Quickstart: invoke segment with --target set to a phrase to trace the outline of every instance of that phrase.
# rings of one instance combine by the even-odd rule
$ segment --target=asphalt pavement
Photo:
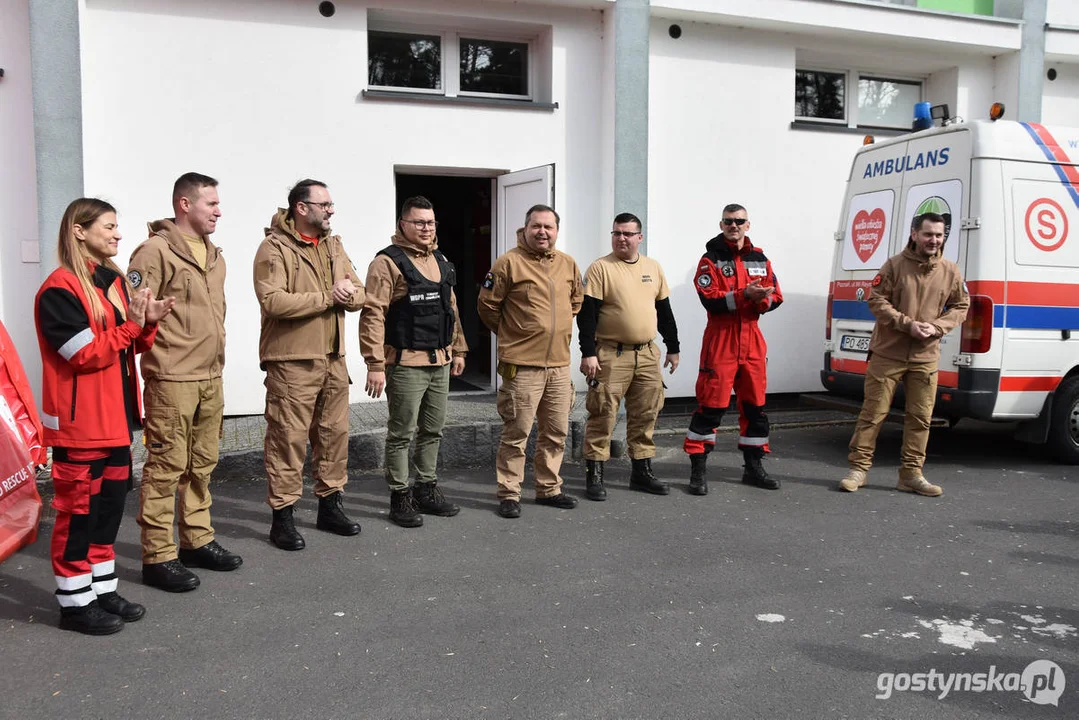
[[[236,573],[199,572],[203,584],[194,593],[171,595],[140,585],[136,497],[130,497],[117,546],[121,594],[148,607],[146,618],[114,636],[93,638],[59,630],[47,550],[51,521],[45,518],[40,541],[0,566],[0,717],[203,718],[937,718],[1079,718],[1079,471],[1052,463],[1010,438],[1007,429],[973,423],[933,431],[926,476],[946,489],[942,499],[923,498],[894,491],[901,428],[886,425],[869,485],[853,495],[833,490],[844,469],[850,424],[778,429],[766,467],[784,482],[778,493],[742,486],[734,434],[723,434],[710,466],[710,495],[699,499],[684,492],[688,467],[675,429],[660,435],[656,472],[675,483],[670,496],[650,496],[627,489],[628,459],[608,463],[609,501],[597,504],[583,499],[583,462],[564,465],[568,491],[582,497],[580,506],[569,512],[532,504],[529,481],[520,520],[498,518],[492,469],[446,471],[441,480],[445,493],[464,508],[456,518],[428,518],[420,529],[400,529],[387,520],[388,493],[379,474],[353,473],[344,507],[364,525],[356,538],[335,537],[314,529],[316,503],[307,491],[296,515],[308,547],[297,554],[279,551],[266,541],[270,515],[262,477],[219,474],[214,485],[214,522],[221,543],[245,557]]]

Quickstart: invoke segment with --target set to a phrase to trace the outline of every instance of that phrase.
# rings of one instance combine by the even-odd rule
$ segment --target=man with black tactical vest
[[[581,370],[588,380],[590,388],[586,401],[588,413],[584,439],[584,454],[586,462],[586,498],[603,502],[607,495],[603,482],[604,464],[610,457],[610,437],[615,424],[620,403],[625,398],[627,446],[632,465],[630,484],[632,489],[660,495],[669,494],[669,485],[655,476],[650,463],[656,453],[653,437],[654,425],[665,400],[659,350],[654,341],[658,329],[667,347],[665,364],[673,374],[679,363],[679,346],[676,323],[670,303],[667,280],[659,263],[638,251],[643,240],[641,220],[631,213],[622,213],[614,218],[611,235],[612,253],[597,260],[586,271],[582,309],[577,318],[582,355]]]
[[[135,289],[149,288],[156,297],[175,296],[176,304],[159,325],[157,343],[141,357],[141,371],[145,380],[144,397],[145,418],[143,440],[148,454],[142,473],[138,519],[141,530],[143,583],[172,593],[194,590],[201,581],[189,568],[230,571],[242,565],[241,557],[223,548],[216,540],[210,517],[210,476],[217,464],[224,405],[222,378],[225,343],[225,261],[219,248],[210,241],[221,213],[216,179],[197,173],[186,173],[175,181],[172,197],[174,217],[149,223],[150,237],[135,249],[128,264],[128,278]],[[173,525],[178,513],[179,548],[174,540]]]
[[[369,266],[366,284],[366,297],[360,320],[360,345],[367,367],[366,392],[375,399],[386,391],[388,411],[385,451],[385,476],[391,493],[389,520],[404,528],[422,526],[424,514],[446,517],[457,515],[460,507],[447,501],[437,484],[436,467],[446,415],[450,376],[460,376],[464,371],[467,348],[458,315],[454,287],[456,283],[455,267],[438,249],[434,208],[427,198],[418,196],[405,199],[391,244],[379,252]],[[412,462],[416,470],[415,484],[409,483],[409,448],[414,432],[416,436]]]
[[[561,466],[575,394],[569,370],[573,318],[580,311],[583,295],[580,271],[572,257],[555,249],[561,219],[549,205],[534,205],[526,214],[525,227],[517,231],[517,246],[496,259],[479,292],[478,312],[482,321],[498,337],[498,370],[503,380],[498,393],[497,408],[504,425],[496,461],[498,512],[504,518],[520,518],[520,501],[527,440],[534,421],[539,419],[534,461],[537,504],[571,510],[578,500],[562,492]]]
[[[267,429],[263,447],[268,486],[267,501],[273,511],[269,540],[281,550],[296,551],[305,548],[305,541],[294,525],[294,505],[302,496],[304,462],[310,440],[315,493],[318,498],[317,529],[343,536],[357,535],[362,529],[343,512],[342,493],[347,480],[350,381],[345,361],[344,314],[362,309],[365,291],[338,235],[331,234],[331,220],[336,208],[325,183],[305,178],[290,190],[286,207],[276,210],[254,259],[254,288],[261,308],[260,365],[265,371]]]

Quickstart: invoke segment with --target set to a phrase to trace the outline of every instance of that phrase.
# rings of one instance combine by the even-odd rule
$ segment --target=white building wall
[[[394,2],[393,10],[451,11],[467,16],[553,25],[553,100],[561,105],[554,112],[365,100],[367,6],[339,1],[334,18],[321,18],[315,3],[239,0],[225,4],[203,0],[162,0],[151,7],[135,0],[87,0],[83,20],[83,87],[87,193],[105,196],[120,208],[124,239],[120,264],[145,234],[145,221],[171,216],[170,195],[174,178],[191,169],[219,179],[223,216],[213,238],[228,259],[227,298],[226,413],[245,414],[262,412],[264,394],[258,362],[259,311],[251,281],[252,260],[264,228],[294,182],[308,176],[327,181],[338,209],[333,223],[362,277],[375,253],[389,242],[395,223],[394,165],[514,170],[556,163],[556,204],[564,218],[559,246],[585,262],[599,253],[594,240],[603,229],[601,193],[602,12],[583,10],[453,3]],[[365,372],[357,341],[358,314],[347,316],[347,346],[353,402],[362,400]]]
[[[1079,28],[1079,3],[1074,0],[1047,0],[1046,15],[1046,22],[1053,25],[1061,25],[1075,27]]]
[[[0,66],[5,73],[0,82],[0,224],[0,318],[11,336],[36,393],[40,394],[41,364],[33,318],[33,299],[41,280],[37,255],[38,229],[29,25],[29,9],[26,0],[0,0]]]
[[[1056,80],[1051,81],[1045,76],[1043,88],[1042,123],[1048,125],[1061,125],[1069,127],[1079,127],[1079,63],[1047,63],[1046,70],[1053,67],[1057,72]]]

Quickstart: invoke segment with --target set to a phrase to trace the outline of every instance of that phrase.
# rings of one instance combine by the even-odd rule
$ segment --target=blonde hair
[[[60,266],[71,272],[76,276],[91,307],[91,324],[95,319],[100,323],[101,327],[105,327],[105,311],[94,286],[90,266],[97,261],[87,251],[84,243],[75,237],[75,225],[88,229],[106,213],[117,213],[111,204],[96,198],[78,198],[69,204],[62,218],[58,238],[58,258]],[[124,301],[113,284],[107,290],[107,297],[125,320],[127,316]],[[106,258],[101,263],[117,273],[127,286],[127,280],[120,268],[110,259]]]

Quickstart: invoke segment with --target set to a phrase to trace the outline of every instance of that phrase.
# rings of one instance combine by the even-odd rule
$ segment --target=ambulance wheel
[[[1052,414],[1047,443],[1052,454],[1057,461],[1066,464],[1079,464],[1079,376],[1067,378],[1056,390],[1052,405]]]

